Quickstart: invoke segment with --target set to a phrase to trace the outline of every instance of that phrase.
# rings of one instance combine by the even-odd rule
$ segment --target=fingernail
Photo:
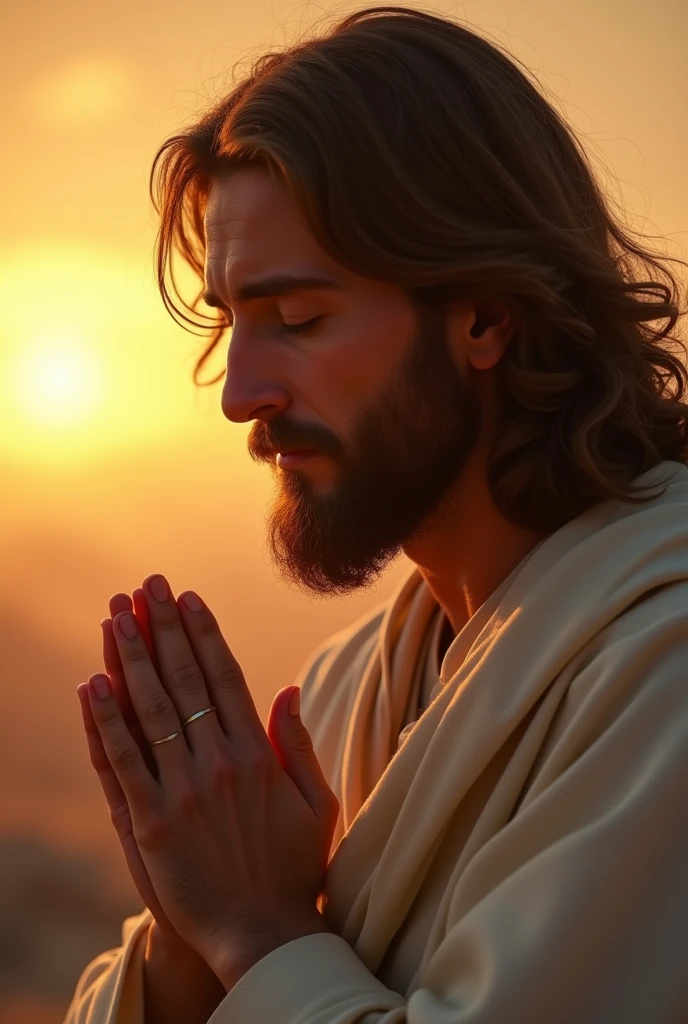
[[[193,592],[186,592],[183,596],[182,600],[187,608],[192,611],[197,611],[201,610],[203,606],[201,601],[197,595]]]
[[[149,588],[154,598],[161,603],[167,600],[169,592],[165,579],[162,576],[158,575],[149,580]]]
[[[109,679],[103,675],[97,675],[89,682],[96,696],[101,699],[106,699],[110,693],[110,688]]]
[[[136,636],[137,632],[137,628],[134,618],[131,613],[122,613],[118,620],[119,629],[124,636],[128,638],[132,638]]]

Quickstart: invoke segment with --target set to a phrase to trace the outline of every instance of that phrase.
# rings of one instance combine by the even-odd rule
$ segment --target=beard
[[[269,462],[277,477],[276,495],[265,520],[272,559],[285,580],[320,596],[341,596],[374,585],[387,566],[416,538],[456,518],[455,499],[461,475],[477,443],[481,424],[480,405],[474,384],[457,367],[450,354],[444,309],[436,307],[419,307],[416,332],[400,368],[373,403],[360,409],[354,421],[351,443],[345,447],[330,436],[319,438],[290,437],[276,418],[269,425],[275,444],[268,439],[266,423],[259,421],[247,444],[252,459]],[[302,470],[280,470],[271,454],[283,447],[312,447],[333,460],[337,470],[323,492],[317,489],[307,467]]]

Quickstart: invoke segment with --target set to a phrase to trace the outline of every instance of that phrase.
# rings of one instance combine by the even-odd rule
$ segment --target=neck
[[[404,551],[417,566],[432,593],[445,612],[455,636],[481,606],[520,562],[550,531],[523,528],[510,523],[498,511],[489,492],[483,462],[472,461],[467,466],[450,507],[454,510],[432,534],[420,537]]]

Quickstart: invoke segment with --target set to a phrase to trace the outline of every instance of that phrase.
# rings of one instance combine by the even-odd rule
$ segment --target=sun
[[[31,241],[4,254],[0,251],[0,459],[57,472],[131,452],[170,446],[174,438],[186,438],[200,419],[190,370],[198,350],[199,336],[183,333],[165,312],[156,289],[148,251],[125,256],[69,240]]]
[[[54,429],[82,427],[88,419],[93,418],[102,403],[106,385],[103,362],[97,358],[75,326],[65,327],[29,337],[27,346],[16,362],[13,392],[18,413],[22,419]]]

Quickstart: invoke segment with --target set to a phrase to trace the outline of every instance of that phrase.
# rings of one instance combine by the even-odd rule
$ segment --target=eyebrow
[[[278,296],[306,290],[342,290],[344,286],[329,278],[318,276],[300,276],[280,274],[246,283],[230,294],[233,301],[248,301],[253,299]],[[214,292],[208,291],[203,294],[203,300],[207,305],[222,308],[224,304]]]

